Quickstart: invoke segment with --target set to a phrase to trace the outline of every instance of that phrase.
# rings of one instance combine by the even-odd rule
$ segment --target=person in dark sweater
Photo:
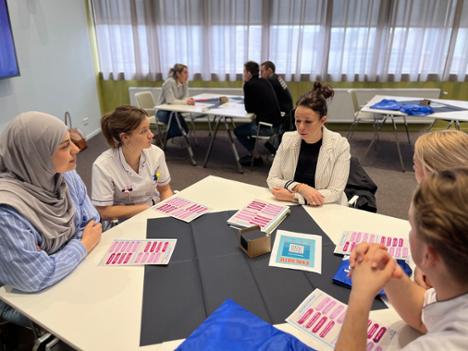
[[[259,122],[264,122],[272,124],[276,128],[280,122],[281,114],[277,97],[271,84],[268,80],[263,79],[259,77],[259,66],[257,62],[249,61],[244,64],[243,78],[244,80],[244,99],[245,111],[256,114],[256,120],[250,123],[243,124],[235,128],[234,132],[239,141],[247,150],[250,154],[240,159],[242,165],[250,165],[253,156],[255,165],[261,164],[261,159],[256,155],[252,155],[255,143],[255,138],[251,137],[256,134]],[[260,130],[262,134],[269,131],[264,128]]]
[[[274,63],[270,61],[266,61],[261,64],[260,71],[261,77],[268,80],[272,85],[277,97],[280,107],[280,111],[286,114],[290,113],[293,107],[293,103],[291,94],[289,90],[285,81],[279,76],[275,74],[276,67]]]
[[[282,122],[278,129],[278,133],[276,137],[270,138],[264,145],[274,156],[281,142],[284,132],[295,130],[294,121],[294,117],[292,116],[293,104],[292,97],[285,81],[275,73],[276,67],[272,61],[265,61],[261,65],[260,72],[261,77],[268,80],[272,85],[278,100],[282,116]]]

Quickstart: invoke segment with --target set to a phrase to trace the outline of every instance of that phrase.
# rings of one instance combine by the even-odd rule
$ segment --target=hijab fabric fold
[[[41,248],[50,254],[55,252],[63,246],[75,233],[74,217],[75,209],[62,174],[55,172],[52,160],[52,156],[63,140],[67,132],[67,128],[62,121],[51,115],[39,112],[27,112],[19,115],[10,122],[0,136],[0,203],[14,208],[36,228],[43,238]]]

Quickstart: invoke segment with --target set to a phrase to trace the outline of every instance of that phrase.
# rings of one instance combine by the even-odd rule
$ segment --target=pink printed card
[[[167,201],[157,205],[155,208],[158,211],[166,214],[170,216],[188,223],[192,221],[202,215],[208,212],[209,209],[205,206],[196,203],[179,197],[174,197]]]
[[[261,200],[253,200],[242,209],[238,211],[226,221],[229,225],[240,228],[246,228],[258,225],[263,232],[267,233],[271,233],[283,220],[290,212],[289,206],[282,206],[274,204]]]
[[[341,302],[329,295],[319,289],[315,289],[286,320],[290,324],[296,328],[317,339],[329,346],[334,348],[346,315],[347,305]],[[397,333],[397,331],[382,323],[368,319],[367,350],[380,351],[384,350],[390,344]]]
[[[339,254],[350,255],[355,246],[361,242],[376,243],[380,243],[387,247],[389,254],[396,259],[408,260],[410,253],[408,239],[400,236],[393,235],[377,234],[355,231],[345,231],[342,236],[334,251],[335,254]]]
[[[107,266],[124,266],[147,265],[167,265],[169,262],[175,247],[177,239],[150,239],[146,240],[114,240],[100,264]]]

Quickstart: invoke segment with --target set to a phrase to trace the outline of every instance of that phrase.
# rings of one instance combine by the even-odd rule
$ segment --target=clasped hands
[[[350,275],[352,279],[352,288],[354,292],[363,297],[373,299],[380,290],[392,279],[399,279],[403,277],[404,273],[393,257],[390,256],[385,246],[380,244],[360,243],[353,251],[350,257]]]
[[[305,184],[299,184],[295,186],[294,191],[299,193],[303,196],[306,201],[308,205],[315,206],[322,206],[324,202],[324,197],[319,191],[312,187]],[[294,193],[289,191],[288,189],[282,188],[273,188],[272,191],[273,196],[278,200],[283,201],[294,201]]]

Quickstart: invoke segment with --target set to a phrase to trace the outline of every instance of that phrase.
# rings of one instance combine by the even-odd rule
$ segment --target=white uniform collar
[[[123,153],[121,145],[118,149],[115,149],[116,155],[119,162],[123,169],[128,172],[135,172],[132,167],[128,164]],[[145,166],[146,162],[146,154],[143,149],[141,153],[139,165],[139,171]]]
[[[456,322],[458,318],[462,318],[466,324],[468,321],[468,293],[466,293],[448,300],[438,301],[437,302],[435,289],[432,288],[426,291],[425,296],[425,302],[422,315],[423,321],[428,329],[429,332],[433,331],[442,330],[451,322]]]

